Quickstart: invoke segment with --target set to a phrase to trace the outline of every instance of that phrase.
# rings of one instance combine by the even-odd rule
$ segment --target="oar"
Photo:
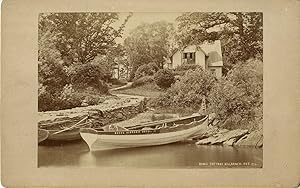
[[[87,116],[72,126],[70,127],[54,133],[52,134],[55,135],[68,130],[72,129],[85,120],[90,116]]]

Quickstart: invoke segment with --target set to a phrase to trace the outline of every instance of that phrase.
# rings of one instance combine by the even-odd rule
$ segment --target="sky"
[[[131,18],[129,20],[126,25],[125,25],[123,38],[118,38],[117,41],[119,43],[123,43],[123,40],[129,35],[131,31],[139,25],[143,23],[151,23],[159,21],[165,21],[176,24],[175,19],[183,13],[171,13],[173,12],[167,13],[150,13],[152,12],[147,13],[143,12],[144,13],[137,13],[135,12]],[[119,26],[123,23],[125,18],[130,14],[128,13],[121,13],[119,14],[120,18],[119,21],[116,22],[115,25]]]

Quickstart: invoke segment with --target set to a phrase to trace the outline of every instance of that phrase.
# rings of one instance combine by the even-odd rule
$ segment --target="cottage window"
[[[193,56],[193,53],[190,53],[190,57],[192,60]]]
[[[187,59],[187,53],[184,53],[184,59]]]

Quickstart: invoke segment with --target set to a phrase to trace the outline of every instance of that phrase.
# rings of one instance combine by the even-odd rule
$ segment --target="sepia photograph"
[[[150,168],[263,168],[263,12],[185,12],[171,13],[115,12],[48,12],[38,14],[38,122],[37,126],[38,138],[38,167],[117,167]]]
[[[4,0],[1,7],[1,157],[1,184],[5,187],[179,187],[262,187],[299,187],[299,164],[300,146],[299,117],[299,59],[299,16],[300,0],[246,1],[192,0],[188,2],[172,0],[159,1],[135,0],[91,0],[87,1],[77,0]]]

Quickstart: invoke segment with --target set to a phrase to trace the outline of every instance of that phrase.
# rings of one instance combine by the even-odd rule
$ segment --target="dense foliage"
[[[74,89],[72,85],[70,84],[65,85],[62,90],[57,90],[53,93],[48,92],[46,88],[46,87],[40,84],[39,87],[38,108],[39,111],[59,110],[64,109],[74,108],[74,107],[90,105],[95,105],[103,102],[103,99],[98,93],[86,92],[79,91]]]
[[[102,100],[98,100],[100,94],[104,94],[108,92],[107,82],[111,79],[113,70],[115,65],[123,61],[124,49],[122,46],[116,44],[115,39],[121,36],[124,27],[131,15],[128,15],[119,27],[113,25],[119,18],[118,13],[45,13],[39,15],[39,25],[38,29],[39,45],[38,57],[39,101],[38,105],[39,111],[56,110],[64,109],[89,104],[96,104]],[[90,90],[98,94],[83,93]]]
[[[138,79],[145,76],[153,76],[159,69],[159,67],[154,63],[148,63],[150,64],[145,64],[140,66],[135,73],[135,75],[134,79]]]
[[[197,68],[201,68],[201,67],[200,65],[192,64],[183,64],[175,68],[175,74],[178,75],[182,76],[183,75],[187,72],[186,71],[190,70],[194,70],[193,71],[197,69]]]
[[[156,85],[163,89],[169,88],[175,81],[175,77],[173,71],[168,69],[160,69],[159,71],[155,73],[154,78],[154,82],[155,80]]]
[[[142,24],[135,28],[125,40],[124,43],[127,52],[128,58],[131,68],[130,79],[133,79],[138,68],[142,65],[147,64],[152,62],[156,64],[161,69],[165,60],[164,57],[169,57],[172,48],[172,44],[169,38],[173,37],[174,29],[173,24],[169,23],[163,21],[161,22],[155,22],[151,24],[145,24],[147,23]]]
[[[263,112],[263,66],[261,60],[250,60],[245,62],[241,62],[235,65],[232,70],[228,72],[227,76],[220,79],[219,80],[215,79],[211,73],[204,71],[200,68],[196,68],[195,70],[189,70],[174,84],[164,93],[157,98],[151,101],[151,106],[169,109],[171,108],[178,109],[183,108],[187,111],[193,110],[194,112],[200,109],[203,97],[205,96],[209,112],[217,115],[217,119],[221,120],[219,125],[229,129],[243,128],[250,129],[256,129],[262,124]]]
[[[108,89],[106,84],[105,81],[106,81],[111,77],[111,73],[103,68],[105,68],[105,67],[95,64],[88,63],[86,64],[82,64],[76,65],[72,67],[68,70],[69,77],[70,79],[70,83],[77,88],[83,89],[88,87],[92,87],[99,91],[101,93],[107,93]]]
[[[262,121],[263,95],[263,73],[262,62],[257,60],[251,60],[244,63],[239,63],[228,73],[227,77],[221,80],[212,88],[208,98],[210,106],[210,111],[215,112],[218,118],[223,121],[228,128],[234,128],[241,127],[241,125],[248,125],[252,123],[254,125],[258,125],[257,121],[258,122]]]
[[[194,70],[187,71],[185,75],[181,77],[180,81],[175,82],[168,90],[154,101],[154,105],[162,107],[171,107],[175,108],[179,107],[186,108],[192,108],[199,111],[203,97],[208,95],[216,80],[209,72],[204,71],[200,68],[196,68],[198,69]]]

